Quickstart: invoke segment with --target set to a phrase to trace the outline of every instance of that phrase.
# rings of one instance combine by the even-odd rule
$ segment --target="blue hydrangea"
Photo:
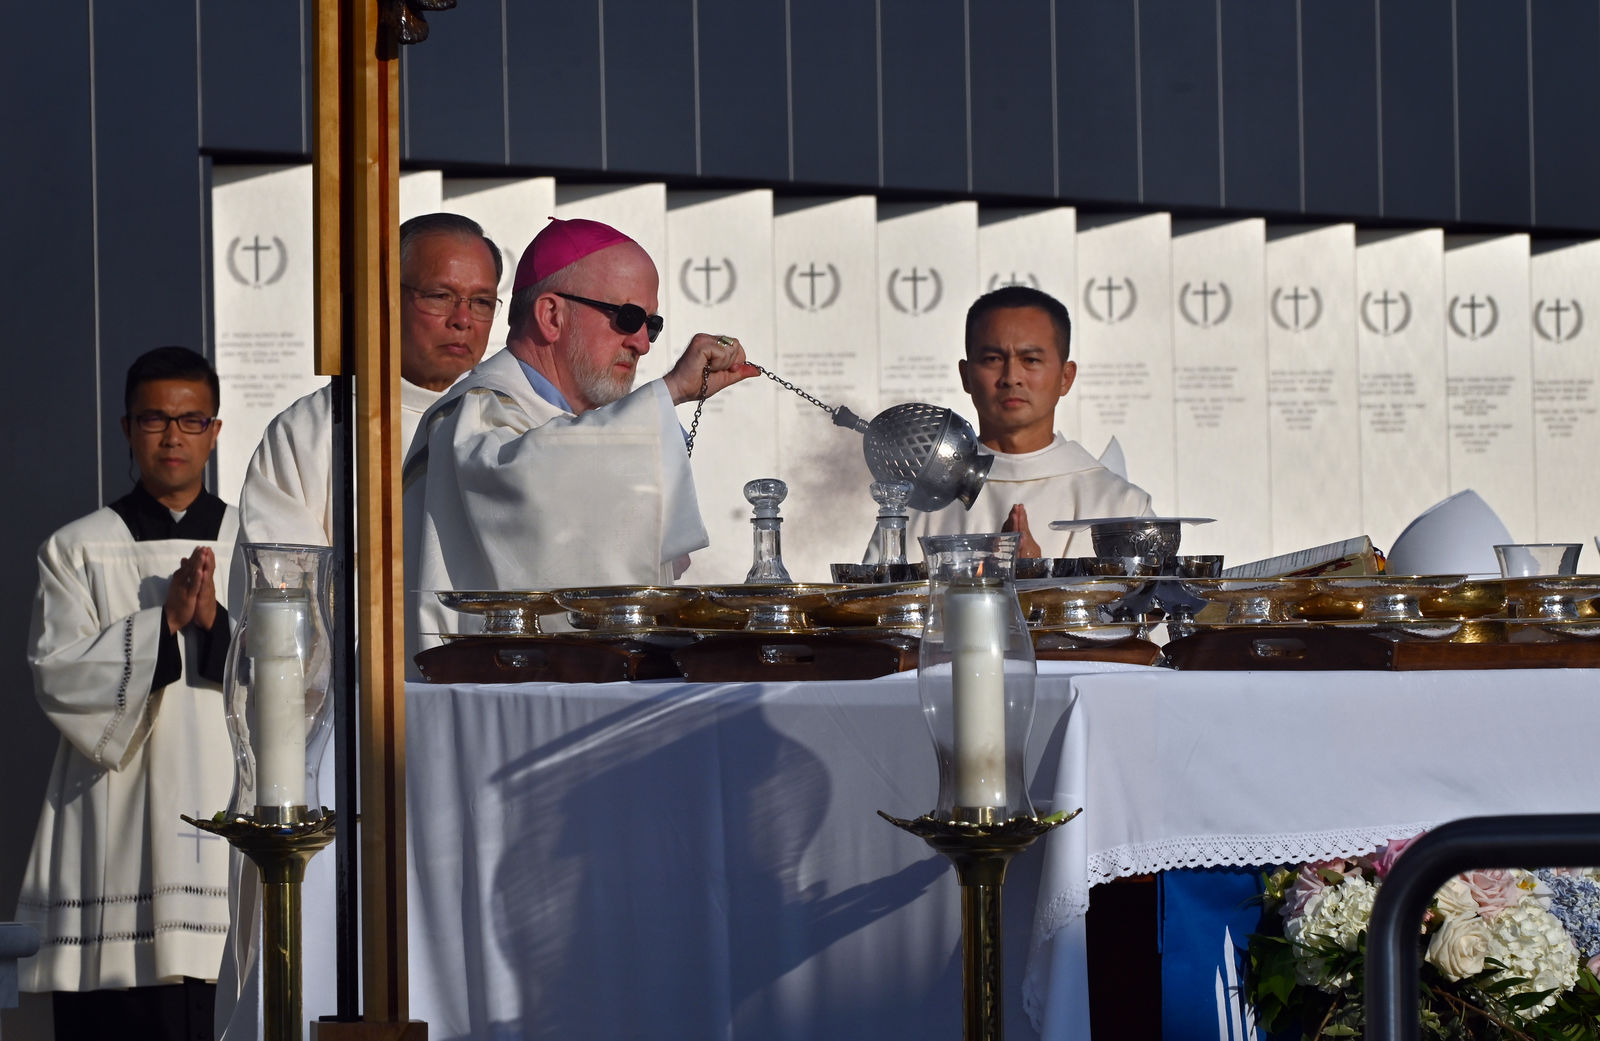
[[[1550,911],[1561,923],[1571,938],[1582,959],[1586,960],[1600,953],[1600,883],[1586,877],[1555,873],[1545,868],[1534,873],[1549,889],[1552,897]]]

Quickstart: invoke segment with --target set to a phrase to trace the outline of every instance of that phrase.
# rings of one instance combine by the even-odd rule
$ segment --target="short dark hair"
[[[131,413],[132,402],[139,387],[147,383],[162,380],[179,380],[204,381],[209,387],[213,401],[213,413],[220,411],[220,387],[217,372],[204,356],[188,348],[180,346],[163,346],[148,351],[140,356],[130,365],[126,375],[124,398],[125,415]]]
[[[974,328],[990,312],[1001,309],[1036,308],[1046,313],[1056,330],[1059,348],[1063,363],[1070,359],[1071,321],[1067,307],[1052,295],[1028,286],[1018,285],[1007,285],[994,290],[978,298],[967,311],[965,329],[965,349],[969,358],[973,345]]]
[[[402,223],[400,227],[399,251],[401,270],[405,268],[414,241],[431,234],[451,234],[464,237],[478,237],[484,242],[493,258],[497,288],[504,273],[504,258],[500,249],[484,232],[479,223],[463,215],[447,212],[437,212],[414,217]]]

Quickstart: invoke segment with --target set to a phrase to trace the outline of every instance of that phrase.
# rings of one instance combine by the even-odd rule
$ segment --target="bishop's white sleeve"
[[[332,503],[330,489],[331,431],[324,391],[300,401],[270,422],[248,466],[239,497],[241,520],[240,542],[268,542],[331,546]]]
[[[496,577],[520,576],[536,587],[592,581],[607,575],[656,576],[663,564],[707,545],[680,431],[667,389],[656,380],[609,406],[531,426],[523,410],[486,391],[464,394],[453,425],[451,478],[461,509]],[[440,476],[439,459],[430,460],[430,477]]]
[[[36,696],[47,717],[80,753],[99,767],[118,770],[147,737],[156,701],[150,690],[164,624],[162,606],[142,609],[117,619],[100,619],[87,583],[86,570],[76,555],[52,538],[38,555],[39,581],[30,629],[29,658],[34,675]]]

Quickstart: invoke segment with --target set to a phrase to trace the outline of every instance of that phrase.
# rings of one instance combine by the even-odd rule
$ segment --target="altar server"
[[[978,416],[978,436],[982,449],[995,457],[983,487],[970,511],[957,502],[935,512],[912,511],[908,524],[908,549],[914,558],[917,536],[972,532],[1021,531],[1020,555],[1025,557],[1093,555],[1088,531],[1054,532],[1047,525],[1055,520],[1151,515],[1152,505],[1149,494],[1111,471],[1081,446],[1054,430],[1055,405],[1069,392],[1076,375],[1076,363],[1070,360],[1071,323],[1066,307],[1047,292],[1012,284],[983,295],[969,308],[966,321],[966,357],[958,363],[961,380]]]
[[[404,477],[404,530],[409,654],[433,644],[459,624],[430,597],[415,590],[548,588],[577,585],[652,584],[675,579],[693,551],[707,545],[675,404],[712,394],[757,373],[735,338],[696,333],[667,376],[633,389],[636,364],[661,331],[656,264],[634,240],[599,221],[552,219],[521,256],[514,283],[507,348],[453,387],[426,415]]]
[[[15,917],[40,929],[41,951],[21,965],[22,990],[53,993],[56,1038],[210,1038],[212,999],[228,920],[228,845],[181,822],[180,814],[209,817],[229,801],[234,771],[221,687],[229,633],[224,571],[239,526],[236,512],[202,487],[203,472],[220,430],[217,375],[203,357],[183,347],[162,347],[140,356],[128,370],[121,427],[140,478],[129,494],[53,533],[38,552],[39,581],[28,644],[36,698],[61,735]]]
[[[421,416],[453,382],[482,359],[499,302],[495,294],[504,268],[501,252],[475,220],[452,213],[435,213],[409,219],[400,228],[400,285],[401,434],[403,451],[408,451]],[[293,403],[270,422],[249,464],[239,498],[243,542],[278,542],[332,545],[332,388],[329,384]]]

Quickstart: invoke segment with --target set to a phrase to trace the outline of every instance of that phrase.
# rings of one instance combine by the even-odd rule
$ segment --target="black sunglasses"
[[[664,327],[664,318],[659,315],[647,315],[643,308],[635,304],[615,304],[557,291],[556,296],[593,307],[611,314],[618,330],[625,334],[631,334],[637,331],[643,326],[647,327],[649,342],[654,343]]]

